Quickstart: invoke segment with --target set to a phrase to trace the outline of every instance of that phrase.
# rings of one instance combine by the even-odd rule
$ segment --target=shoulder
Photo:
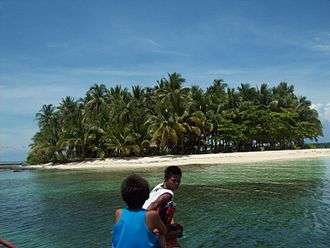
[[[163,185],[163,183],[159,184],[152,190],[152,191],[157,194],[161,195],[165,193],[167,193],[173,196],[174,194],[172,190],[164,188]]]
[[[162,183],[161,183],[157,185],[152,189],[152,191],[156,191],[156,192],[162,189]]]
[[[120,218],[122,213],[122,209],[117,209],[115,213],[115,218],[114,222],[117,223],[118,222]]]

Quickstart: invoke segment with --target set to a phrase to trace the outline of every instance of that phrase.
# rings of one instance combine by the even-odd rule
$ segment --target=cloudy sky
[[[149,86],[169,72],[180,72],[187,80],[187,85],[198,84],[204,88],[217,78],[222,78],[232,87],[245,83],[256,85],[265,82],[272,85],[285,81],[295,85],[297,93],[308,97],[318,111],[325,127],[325,136],[321,141],[330,141],[330,0],[257,0],[229,0],[179,1],[170,0],[126,1],[104,0],[89,1],[79,0],[31,0],[27,1],[11,0],[0,0],[0,160],[16,160],[25,159],[30,140],[37,128],[34,116],[43,104],[57,104],[65,96],[81,97],[93,83],[103,83],[110,86],[118,84],[128,87],[134,83]]]

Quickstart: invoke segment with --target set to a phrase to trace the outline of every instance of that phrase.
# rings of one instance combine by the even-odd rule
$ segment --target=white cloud
[[[207,74],[214,76],[222,76],[235,75],[249,72],[246,70],[238,69],[232,68],[234,69],[226,69],[212,70],[207,72]]]
[[[45,98],[49,98],[55,94],[57,94],[63,92],[68,89],[68,87],[56,85],[48,84],[44,84],[46,85],[24,85],[12,86],[14,87],[8,86],[0,85],[0,98],[6,100],[24,99],[35,98],[40,96],[44,96]]]
[[[105,68],[77,68],[67,71],[70,73],[77,75],[85,74],[92,75],[96,75],[115,76],[121,76],[125,77],[132,76],[157,76],[161,74],[160,72],[155,72],[148,70],[122,70],[113,70]]]
[[[330,102],[326,103],[320,103],[312,104],[312,108],[318,111],[319,115],[320,118],[322,122],[330,122]]]
[[[324,32],[320,32],[322,33],[319,33],[314,37],[310,40],[312,40],[309,45],[310,48],[315,51],[321,52],[325,54],[330,54],[330,33]]]
[[[161,48],[161,45],[155,41],[151,39],[147,38],[135,37],[136,38],[132,38],[136,41],[148,47]]]
[[[330,121],[330,105],[328,105],[325,107],[324,114],[324,118],[328,121]]]
[[[152,52],[160,54],[171,55],[185,57],[191,57],[191,55],[181,52],[176,51],[164,50],[158,49],[153,50]]]
[[[4,154],[10,152],[23,151],[27,151],[28,147],[28,146],[31,142],[31,138],[32,138],[36,131],[36,127],[32,127],[16,126],[14,131],[12,128],[1,128],[0,137],[0,153]]]
[[[314,45],[313,48],[316,50],[327,53],[330,53],[330,44],[316,44],[318,45]]]
[[[65,43],[50,43],[46,44],[46,47],[51,48],[58,49],[69,48],[69,44],[64,42]]]
[[[0,113],[21,114],[25,115],[29,114],[32,116],[40,109],[43,104],[58,104],[62,98],[68,95],[73,96],[77,96],[77,93],[82,92],[81,87],[80,89],[70,84],[61,84],[51,83],[49,84],[25,85],[0,85]]]
[[[151,53],[155,53],[165,55],[170,55],[182,57],[189,57],[190,55],[183,52],[169,49],[168,48],[153,40],[153,39],[141,37],[131,37],[126,39],[121,43],[124,44],[127,49],[138,49],[139,51],[143,51],[147,53],[149,52]]]
[[[319,118],[322,124],[323,128],[323,132],[324,136],[323,137],[319,137],[319,142],[329,142],[330,140],[330,102],[326,103],[318,103],[312,104],[312,108],[318,111],[319,115]]]

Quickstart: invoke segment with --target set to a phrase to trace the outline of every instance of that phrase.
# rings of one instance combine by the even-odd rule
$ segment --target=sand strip
[[[169,155],[163,156],[143,157],[122,159],[112,158],[101,160],[68,163],[64,164],[58,164],[54,165],[50,163],[41,165],[27,166],[26,169],[48,169],[71,170],[86,170],[90,169],[97,170],[121,170],[141,168],[165,167],[171,165],[179,165],[177,166],[190,165],[222,164],[239,163],[248,163],[279,160],[291,160],[309,158],[330,157],[330,149],[307,149],[305,150],[294,150],[272,151],[245,152],[229,153],[208,154],[188,155]]]

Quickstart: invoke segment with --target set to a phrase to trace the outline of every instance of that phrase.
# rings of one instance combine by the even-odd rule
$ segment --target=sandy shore
[[[36,169],[48,169],[71,170],[87,170],[91,169],[102,170],[120,170],[142,168],[146,168],[165,167],[171,165],[176,165],[180,166],[189,165],[223,164],[238,163],[248,163],[279,160],[289,160],[309,158],[330,157],[330,149],[310,149],[306,150],[295,150],[273,151],[228,153],[210,154],[188,155],[181,156],[173,155],[159,156],[135,158],[119,159],[109,159],[92,161],[76,162],[55,165],[51,164],[36,165],[32,166],[27,166],[27,168]]]

